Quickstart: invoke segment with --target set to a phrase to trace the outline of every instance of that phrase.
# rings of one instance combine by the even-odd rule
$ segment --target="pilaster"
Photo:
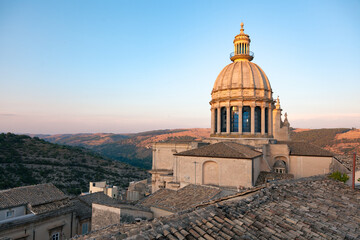
[[[217,109],[217,133],[220,133],[221,131],[221,109],[219,106]]]
[[[261,134],[264,135],[265,135],[265,107],[264,103],[261,107]]]
[[[227,106],[226,109],[226,133],[229,134],[230,134],[230,122],[231,124],[230,117],[230,106]]]
[[[255,105],[251,105],[250,108],[251,106],[251,134],[254,135],[255,133]]]
[[[242,110],[243,106],[241,103],[238,107],[238,115],[239,113],[238,118],[238,126],[239,134],[242,134]]]
[[[211,134],[214,134],[215,132],[215,116],[216,118],[215,113],[215,109],[213,108],[211,108]]]

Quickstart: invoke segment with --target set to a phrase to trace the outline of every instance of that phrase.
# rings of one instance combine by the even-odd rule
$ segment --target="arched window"
[[[249,106],[245,106],[243,107],[242,118],[242,126],[243,132],[250,132],[251,130],[251,110]]]
[[[261,131],[261,108],[257,106],[256,108],[255,106],[255,132],[260,133]]]
[[[231,119],[231,125],[230,125],[231,127],[230,131],[233,132],[238,132],[238,108],[236,107],[231,107],[230,113]]]
[[[219,170],[218,163],[217,163],[213,161],[205,161],[203,165],[203,184],[214,185],[219,185]]]
[[[227,122],[226,115],[227,115],[226,111],[226,107],[222,107],[221,110],[221,132],[226,132],[226,120]]]
[[[218,109],[216,108],[214,112],[215,116],[215,124],[214,122],[215,126],[214,132],[217,133],[217,129],[218,115]]]
[[[265,108],[265,133],[268,133],[268,108]]]

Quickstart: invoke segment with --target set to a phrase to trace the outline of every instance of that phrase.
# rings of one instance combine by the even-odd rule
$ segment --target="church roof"
[[[342,183],[322,176],[301,179],[282,181],[273,184],[244,199],[222,202],[209,205],[203,208],[191,209],[178,214],[136,224],[120,225],[112,225],[100,230],[78,237],[82,239],[110,239],[113,235],[123,239],[256,239],[356,239],[360,238],[360,227],[359,223],[360,207],[360,192]]]
[[[176,191],[168,189],[161,189],[157,191],[148,197],[143,200],[140,204],[147,207],[155,207],[172,212],[177,212],[183,210],[188,209],[197,205],[201,203],[210,201],[214,196],[219,194],[222,191],[218,188],[207,186],[203,186],[190,184]]]
[[[235,158],[248,159],[252,159],[258,156],[262,155],[262,153],[255,150],[252,147],[245,145],[233,142],[221,142],[217,143],[186,151],[175,154],[173,155],[180,156],[189,156],[204,157],[227,158]]]
[[[216,80],[213,87],[213,92],[224,90],[235,89],[242,89],[240,88],[249,89],[258,89],[271,91],[270,83],[266,75],[262,69],[256,64],[248,61],[241,61],[239,62],[233,62],[228,65],[221,71]]]
[[[303,156],[316,156],[329,157],[333,157],[334,155],[333,153],[322,148],[306,142],[286,141],[282,141],[284,142],[279,141],[278,143],[283,144],[287,144],[289,147],[290,151],[290,155]]]

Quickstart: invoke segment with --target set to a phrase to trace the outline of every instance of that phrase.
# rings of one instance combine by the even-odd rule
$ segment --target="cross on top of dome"
[[[244,34],[244,30],[243,26],[244,28],[244,23],[242,21],[241,26],[240,32],[243,34]]]

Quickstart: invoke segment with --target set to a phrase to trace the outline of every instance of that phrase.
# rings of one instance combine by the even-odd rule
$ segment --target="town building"
[[[76,230],[77,220],[74,208],[69,198],[52,184],[40,184],[36,185],[15,188],[0,191],[0,239],[48,239],[57,240],[70,238],[76,234]]]
[[[216,79],[211,94],[211,137],[201,142],[166,142],[153,144],[152,182],[152,193],[162,188],[177,190],[189,184],[202,185],[209,185],[239,189],[253,187],[258,183],[258,179],[268,179],[267,174],[272,177],[276,173],[278,178],[291,176],[295,178],[299,178],[328,173],[335,170],[339,170],[343,172],[347,170],[330,152],[305,142],[295,142],[290,140],[290,125],[286,112],[283,119],[279,97],[274,101],[270,82],[264,71],[256,64],[252,62],[254,55],[250,50],[250,36],[244,33],[243,22],[239,33],[234,40],[234,51],[230,56],[231,63],[222,70]]]
[[[49,239],[54,240],[69,239],[75,236],[86,234],[101,227],[117,223],[129,222],[133,222],[137,219],[153,219],[153,214],[149,208],[141,206],[135,206],[110,197],[102,192],[98,192],[72,197],[67,196],[52,184],[41,184],[29,186],[19,187],[0,191],[0,240],[36,240]]]
[[[126,192],[126,200],[129,201],[136,201],[142,199],[150,194],[151,194],[151,179],[143,179],[145,180],[138,181],[134,181],[129,183],[129,186]]]
[[[106,181],[101,181],[99,182],[90,182],[89,185],[89,193],[102,192],[109,197],[117,199],[119,194],[119,189],[117,186],[109,185],[108,185]]]
[[[137,220],[148,220],[153,219],[153,214],[149,208],[127,204],[115,203],[111,204],[107,203],[98,204],[93,202],[92,207],[92,230],[97,230],[107,226],[116,224],[125,223],[133,223]]]
[[[169,216],[157,218],[152,221],[146,221],[135,224],[123,224],[111,225],[87,235],[81,236],[77,239],[164,239],[208,239],[212,240],[219,239],[360,239],[360,233],[359,217],[360,211],[360,192],[352,189],[343,183],[324,176],[315,176],[306,178],[285,180],[273,182],[267,187],[261,187],[239,199],[238,195],[225,197],[216,201],[192,206],[188,209]]]

